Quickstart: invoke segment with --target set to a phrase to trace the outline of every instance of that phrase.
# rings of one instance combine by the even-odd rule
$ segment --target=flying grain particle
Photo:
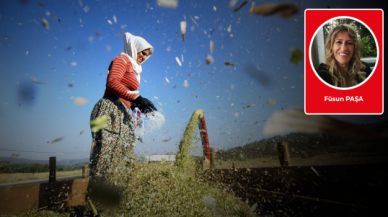
[[[108,45],[106,45],[106,50],[109,51],[111,50],[111,47]]]
[[[185,80],[184,81],[183,87],[186,88],[188,88],[189,84],[188,86],[188,82],[189,81]]]
[[[253,9],[255,6],[255,2],[252,2],[251,7],[249,9],[249,13],[252,13]]]
[[[41,7],[45,7],[45,5],[43,3],[39,2],[39,4]]]
[[[88,103],[88,100],[84,99],[86,98],[79,97],[75,99],[74,102],[76,105],[82,105]]]
[[[155,99],[158,100],[158,97],[154,96]]]
[[[250,208],[249,214],[252,215],[254,215],[254,211],[255,211],[258,205],[256,202],[255,204],[253,204]],[[248,171],[248,168],[247,169]]]
[[[243,3],[238,6],[238,7],[234,9],[234,12],[236,12],[241,9],[244,5],[248,3],[248,1],[244,1]]]
[[[15,158],[19,156],[18,154],[13,154],[12,153],[11,158]]]
[[[123,33],[123,31],[120,31],[118,35],[121,36]]]
[[[49,29],[49,24],[47,20],[43,18],[42,17],[41,22],[42,26],[47,30]]]
[[[225,62],[225,65],[231,67],[229,66],[234,66],[234,64],[229,62]]]
[[[101,34],[101,32],[97,30],[96,29],[95,34],[96,36],[100,36]]]
[[[114,23],[117,23],[117,17],[116,19],[115,14],[113,17]]]
[[[171,136],[169,139],[163,140],[161,141],[165,143],[171,140]]]
[[[83,5],[82,1],[81,0],[78,1],[80,6],[81,8]]]
[[[213,63],[214,61],[213,57],[209,55],[208,55],[206,59],[206,63],[209,64]]]
[[[185,21],[181,21],[180,23],[181,31],[183,42],[185,42],[185,38],[186,28],[187,22]]]
[[[246,108],[255,107],[256,105],[257,104],[252,104],[245,107]]]
[[[232,84],[230,88],[232,89],[230,90],[233,90],[235,86]]]
[[[90,10],[88,6],[85,6],[83,9],[87,14],[89,10]]]
[[[318,172],[317,172],[313,166],[311,166],[311,168],[316,175],[319,176],[320,176]]]
[[[166,50],[167,50],[168,53],[171,49],[171,46],[168,46]]]
[[[236,113],[234,115],[237,119],[239,115],[239,113]]]
[[[46,16],[50,17],[48,16],[50,16],[50,12],[48,10],[46,13]]]
[[[51,54],[48,54],[48,57],[51,57]]]
[[[200,18],[198,16],[194,16],[194,18],[198,20]]]
[[[183,64],[184,61],[183,54],[181,54],[181,60]]]
[[[276,14],[279,16],[286,18],[289,18],[293,15],[299,12],[299,8],[295,5],[291,3],[266,3],[252,9],[249,13],[252,14],[266,16]]]
[[[28,51],[26,51],[26,55],[28,55]]]
[[[303,60],[303,52],[298,48],[291,48],[290,51],[292,52],[290,60],[292,62],[297,66],[298,66],[298,63]]]
[[[174,58],[176,59],[176,61],[180,67],[182,65],[178,57]]]
[[[46,84],[46,82],[40,82],[36,80],[37,79],[33,77],[29,78],[31,79],[31,82],[38,84]]]
[[[102,129],[106,127],[107,125],[108,116],[101,116],[97,118],[91,121],[90,120],[91,131],[93,132],[97,132]]]
[[[233,34],[229,34],[231,35],[229,36],[233,38]]]
[[[218,10],[216,8],[216,6],[213,6],[214,11]]]
[[[162,103],[158,102],[159,105],[162,106]]]
[[[80,133],[80,135],[82,135],[84,131],[83,129]]]
[[[196,24],[197,28],[199,27],[198,23],[190,16],[189,16],[194,23]],[[193,32],[193,27],[192,30]]]
[[[165,76],[165,80],[168,82],[166,83],[170,83],[170,82]]]
[[[234,106],[234,103],[232,103],[231,106]]]
[[[271,99],[265,104],[270,105],[274,105],[277,103],[273,100]]]
[[[231,8],[235,6],[238,1],[239,0],[231,0],[229,3],[229,7]]]
[[[113,24],[111,21],[111,20],[106,21],[111,25]]]
[[[51,141],[50,143],[55,143],[60,141],[64,139],[64,137],[61,137],[57,138]]]
[[[76,66],[78,64],[76,62],[72,62],[71,64],[72,66]]]
[[[211,40],[210,42],[210,52],[213,53],[214,51],[214,44]]]
[[[157,5],[160,6],[170,8],[176,8],[178,5],[178,0],[157,0]]]
[[[291,88],[295,88],[295,86],[291,86]]]

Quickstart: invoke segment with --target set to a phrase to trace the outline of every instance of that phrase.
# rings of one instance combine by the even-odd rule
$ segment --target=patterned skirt
[[[117,98],[113,97],[104,97],[96,103],[91,114],[90,120],[94,120],[98,117],[107,116],[108,118],[106,127],[97,132],[92,132],[92,144],[90,156],[90,177],[89,186],[92,186],[95,182],[110,184],[118,187],[126,185],[131,171],[135,165],[135,156],[133,148],[136,141],[135,130],[132,120],[132,116],[129,108]]]

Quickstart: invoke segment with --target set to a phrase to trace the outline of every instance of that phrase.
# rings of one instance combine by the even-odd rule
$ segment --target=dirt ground
[[[0,184],[11,183],[26,181],[49,179],[49,172],[45,172],[43,173],[15,173],[9,174],[11,173],[6,173],[0,174]],[[70,171],[56,172],[56,177],[64,177],[69,176],[82,175],[82,170],[77,170],[73,171]]]
[[[332,165],[373,164],[386,163],[388,160],[388,154],[380,155],[379,153],[364,155],[361,153],[355,153],[348,155],[341,153],[335,153],[331,155],[325,154],[317,155],[310,158],[291,158],[289,162],[289,166],[317,166]],[[249,168],[272,167],[279,167],[280,163],[277,155],[272,157],[260,158],[241,160],[229,160],[225,161],[216,158],[215,165],[215,169],[225,169],[232,168],[234,163],[235,168]]]

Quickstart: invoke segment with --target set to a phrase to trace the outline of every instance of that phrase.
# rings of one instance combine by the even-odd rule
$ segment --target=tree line
[[[0,173],[34,173],[45,172],[49,172],[49,164],[43,164],[37,163],[30,165],[32,164],[21,164],[5,163],[1,163],[0,166]],[[79,163],[81,164],[76,164],[72,166],[57,166],[56,169],[57,172],[64,171],[72,171],[81,169],[82,167],[85,163]]]

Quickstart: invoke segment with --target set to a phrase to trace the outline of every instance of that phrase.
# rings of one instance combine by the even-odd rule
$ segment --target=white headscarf
[[[132,64],[133,68],[136,73],[136,77],[140,84],[140,73],[142,72],[142,68],[141,65],[137,64],[137,53],[147,49],[151,49],[147,57],[146,56],[146,60],[151,56],[154,50],[154,49],[146,40],[139,36],[135,36],[128,32],[124,34],[124,50],[122,54],[124,54],[128,56]]]

